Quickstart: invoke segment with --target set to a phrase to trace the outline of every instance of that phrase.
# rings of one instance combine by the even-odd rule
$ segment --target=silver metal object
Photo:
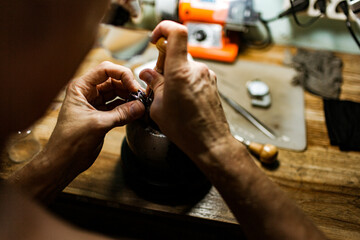
[[[187,21],[186,26],[188,30],[188,42],[190,45],[210,48],[214,47],[221,48],[222,46],[222,39],[223,31],[222,33],[223,27],[219,24],[198,23],[196,22],[188,22]]]
[[[264,82],[258,79],[253,79],[255,80],[248,81],[246,84],[248,92],[251,98],[251,103],[253,106],[266,108],[270,106],[271,104],[270,89],[268,85]]]
[[[263,133],[267,136],[272,139],[276,139],[277,138],[275,133],[261,122],[257,119],[250,113],[244,108],[237,103],[231,99],[227,97],[219,91],[219,95],[236,111],[239,113],[244,117],[257,128]]]
[[[240,136],[236,134],[234,135],[235,139],[237,139],[239,142],[243,143],[246,147],[250,147],[249,146],[251,142],[248,140],[247,140]]]

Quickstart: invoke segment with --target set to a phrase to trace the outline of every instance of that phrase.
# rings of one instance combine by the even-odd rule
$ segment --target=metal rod
[[[276,135],[271,129],[266,126],[261,122],[257,119],[249,112],[248,111],[233,100],[227,97],[219,91],[219,95],[236,111],[239,113],[257,128],[263,133],[267,136],[272,139],[276,139]]]

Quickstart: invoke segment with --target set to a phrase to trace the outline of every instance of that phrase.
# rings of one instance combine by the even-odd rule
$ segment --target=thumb
[[[142,71],[139,76],[140,78],[141,79],[146,82],[149,87],[154,91],[154,95],[164,83],[164,79],[163,75],[160,74],[154,70],[150,69],[146,69]]]
[[[102,122],[107,126],[105,127],[111,128],[117,126],[122,126],[139,118],[144,114],[145,110],[144,104],[137,100],[136,101],[132,101],[127,103],[125,103],[116,107],[110,111],[102,112],[103,116],[102,117]]]

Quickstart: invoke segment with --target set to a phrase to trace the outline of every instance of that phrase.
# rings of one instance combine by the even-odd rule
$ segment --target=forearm
[[[208,152],[195,157],[198,165],[205,173],[210,180],[218,190],[249,237],[256,239],[324,239],[325,237],[291,200],[258,168],[244,146],[233,138],[228,137],[228,142],[214,147]]]
[[[49,142],[45,147],[34,159],[19,170],[13,173],[7,180],[7,182],[14,185],[30,196],[44,202],[48,202],[66,187],[79,173],[72,166],[73,158],[76,147],[69,143],[66,144],[58,142],[51,138]]]
[[[141,117],[144,113],[145,107],[140,101],[122,102],[112,102],[120,105],[112,105],[111,110],[97,110],[100,109],[107,109],[107,102],[119,97],[126,99],[130,93],[139,90],[140,86],[134,79],[130,70],[124,67],[108,62],[104,62],[83,76],[70,82],[66,91],[66,95],[59,114],[57,123],[48,143],[42,152],[21,169],[13,174],[8,180],[8,182],[16,185],[31,196],[39,199],[43,201],[48,201],[69,184],[76,176],[90,167],[96,159],[101,149],[105,135],[109,130],[116,126],[122,126],[129,122]]]

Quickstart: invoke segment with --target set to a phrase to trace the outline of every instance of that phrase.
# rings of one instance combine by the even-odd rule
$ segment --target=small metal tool
[[[148,110],[149,109],[152,102],[152,98],[147,96],[146,93],[140,90],[136,91],[138,92],[134,92],[130,93],[128,98],[127,101],[128,102],[136,100],[138,100],[142,103],[144,104],[145,108],[146,109]]]
[[[266,126],[261,122],[257,119],[250,113],[248,111],[233,100],[227,97],[219,91],[219,95],[236,111],[239,113],[257,128],[263,133],[267,136],[272,139],[276,139],[276,135],[271,129]]]

